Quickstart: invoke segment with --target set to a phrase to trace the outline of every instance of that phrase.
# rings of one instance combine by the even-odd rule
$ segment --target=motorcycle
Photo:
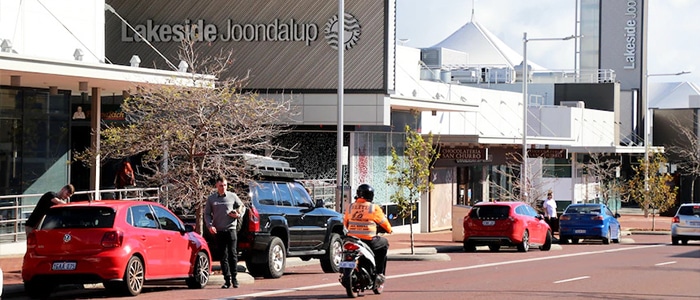
[[[342,286],[345,287],[348,298],[356,298],[366,290],[371,290],[376,294],[381,294],[384,288],[383,282],[377,282],[376,265],[374,255],[370,247],[360,239],[346,235],[343,239],[343,259],[339,265],[341,272],[339,280]]]

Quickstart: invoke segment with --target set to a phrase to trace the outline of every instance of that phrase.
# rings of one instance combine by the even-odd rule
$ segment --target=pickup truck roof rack
[[[246,161],[247,167],[252,171],[254,175],[268,177],[275,177],[295,179],[302,179],[304,176],[303,172],[297,171],[296,168],[290,167],[289,163],[284,161],[278,160],[268,157],[251,154],[245,154],[244,156]]]

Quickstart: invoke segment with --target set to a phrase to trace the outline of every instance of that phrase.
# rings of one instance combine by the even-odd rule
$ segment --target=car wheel
[[[606,236],[603,237],[602,242],[604,244],[610,244],[611,236],[611,230],[612,229],[608,228]]]
[[[127,264],[122,284],[123,291],[124,291],[129,295],[136,296],[140,294],[142,290],[145,279],[145,272],[143,263],[139,257],[133,256],[129,260]]]
[[[538,248],[543,251],[548,251],[551,249],[552,241],[552,233],[551,231],[547,231],[544,244]]]
[[[463,250],[466,252],[475,252],[476,250],[476,245],[470,242],[466,241],[464,241],[463,244]]]
[[[672,237],[672,244],[674,245],[678,245],[679,243],[679,239],[676,237]]]
[[[195,258],[195,262],[193,268],[193,274],[186,281],[188,287],[194,289],[200,289],[204,288],[207,284],[209,279],[210,273],[210,262],[209,257],[206,253],[202,252],[198,252]]]
[[[615,243],[620,243],[621,237],[621,230],[619,226],[618,226],[617,230],[617,234],[616,234],[615,238],[612,239],[612,242]]]
[[[526,252],[528,251],[530,246],[529,243],[529,234],[527,230],[525,230],[523,235],[522,240],[517,246],[518,251],[521,252]]]
[[[682,241],[683,245],[687,245],[688,243],[688,239],[683,239]]]
[[[489,244],[488,246],[491,252],[497,252],[499,251],[501,246],[498,244]]]
[[[579,239],[577,238],[572,238],[571,240],[572,244],[577,244],[579,243]]]
[[[342,259],[342,242],[339,235],[335,233],[332,233],[330,239],[330,243],[325,255],[321,260],[321,264],[322,270],[326,273],[335,273],[339,272],[339,264]]]
[[[278,278],[282,276],[285,270],[286,256],[286,250],[284,244],[280,238],[274,237],[269,244],[265,253],[257,254],[263,256],[252,260],[259,261],[263,261],[263,263],[254,263],[250,264],[249,271],[252,276],[259,277],[261,276],[267,278]]]
[[[24,289],[26,293],[30,298],[37,299],[45,299],[49,297],[56,285],[49,283],[45,281],[41,281],[34,279],[35,280],[24,281]]]

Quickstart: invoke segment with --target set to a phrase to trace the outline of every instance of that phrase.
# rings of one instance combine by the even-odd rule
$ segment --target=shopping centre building
[[[346,150],[342,184],[348,191],[362,183],[371,183],[376,189],[376,201],[393,214],[396,208],[389,202],[393,189],[386,184],[392,147],[402,150],[405,124],[414,125],[413,111],[419,112],[417,129],[424,133],[433,132],[441,157],[436,162],[431,177],[436,189],[421,198],[416,221],[424,231],[451,229],[454,205],[504,199],[495,186],[512,189],[512,178],[503,174],[518,174],[513,161],[526,145],[532,173],[551,174],[534,179],[541,194],[551,189],[562,203],[596,201],[598,182],[585,176],[580,163],[589,153],[607,153],[623,160],[622,177],[644,152],[643,139],[645,84],[645,1],[581,1],[579,38],[580,60],[575,71],[551,71],[530,63],[527,69],[528,97],[523,97],[522,57],[473,20],[434,47],[420,49],[397,45],[395,34],[395,0],[346,1],[344,41],[338,42],[338,9],[335,1],[311,0],[284,1],[224,0],[176,2],[164,0],[85,0],[25,1],[13,0],[0,2],[0,189],[2,195],[43,193],[71,182],[80,190],[111,189],[114,167],[108,163],[87,168],[72,161],[72,151],[100,145],[96,133],[103,122],[125,122],[119,106],[124,97],[135,93],[137,84],[152,83],[171,84],[189,76],[176,56],[182,39],[189,36],[196,40],[203,57],[231,50],[235,60],[227,76],[249,78],[245,90],[273,99],[291,99],[300,113],[294,121],[294,132],[275,142],[299,145],[300,154],[290,162],[310,179],[335,179],[337,174],[338,46],[344,49],[343,139]],[[523,120],[525,98],[528,118]],[[619,38],[626,34],[634,40]]]

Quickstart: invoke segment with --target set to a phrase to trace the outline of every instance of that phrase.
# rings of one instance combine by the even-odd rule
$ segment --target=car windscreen
[[[585,206],[571,206],[566,209],[564,213],[567,214],[600,214],[601,212],[601,207],[597,205],[591,206],[587,206],[583,205]]]
[[[486,206],[476,206],[471,209],[469,216],[470,218],[481,219],[485,218],[492,219],[504,219],[509,216],[510,206],[494,205],[488,205]]]
[[[106,207],[63,207],[59,208],[54,208],[49,210],[42,224],[41,229],[45,230],[49,229],[66,228],[110,228],[113,226],[115,218],[115,213],[114,209]]]
[[[678,212],[679,215],[700,215],[700,205],[696,205],[690,206],[692,205],[687,205],[685,206],[681,206]]]

